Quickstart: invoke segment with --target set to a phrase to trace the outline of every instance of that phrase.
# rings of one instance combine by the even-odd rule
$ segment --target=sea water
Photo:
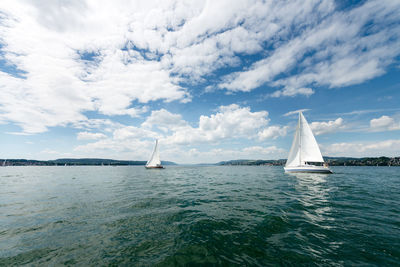
[[[141,166],[112,167],[8,167],[0,168],[0,265],[91,265],[175,266],[194,265],[206,266],[231,265],[246,266],[291,265],[362,265],[394,266],[400,264],[400,167],[333,167],[334,174],[328,175],[311,174],[293,175],[284,174],[282,167],[250,166],[168,167],[162,170],[147,170]]]

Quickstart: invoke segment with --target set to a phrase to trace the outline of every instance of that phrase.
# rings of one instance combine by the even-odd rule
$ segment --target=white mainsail
[[[285,167],[303,166],[307,162],[324,162],[323,158],[317,143],[311,129],[302,113],[303,112],[299,112],[299,118],[294,138]]]
[[[152,154],[151,157],[146,164],[146,167],[154,167],[161,166],[161,163],[159,153],[158,144],[158,140],[156,140],[156,143]]]
[[[300,141],[300,119],[299,119],[293,141],[288,157],[287,161],[285,166],[296,166],[300,165]]]

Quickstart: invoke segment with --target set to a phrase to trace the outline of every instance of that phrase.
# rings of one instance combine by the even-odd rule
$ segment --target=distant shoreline
[[[361,158],[341,157],[324,157],[325,162],[332,166],[400,166],[400,157],[365,157]],[[286,159],[272,160],[247,160],[237,160],[223,161],[218,163],[218,165],[244,165],[249,166],[253,165],[257,166],[261,165],[274,166],[282,166],[286,164]]]
[[[111,159],[89,158],[79,158],[81,159],[63,158],[65,159],[47,160],[48,161],[40,160],[14,159],[0,159],[0,166],[4,165],[5,166],[144,166],[146,163],[146,161],[135,161],[115,160]],[[177,165],[176,163],[168,161],[162,161],[162,165]]]
[[[0,159],[0,166],[25,166],[144,166],[147,161],[137,161],[115,160],[111,159],[89,158],[71,159],[73,158],[63,158],[65,159],[60,159],[44,161],[40,160],[14,159]],[[362,158],[340,157],[324,157],[324,160],[331,166],[400,166],[400,157],[366,157]],[[237,165],[246,166],[282,166],[286,164],[286,159],[272,160],[258,160],[240,159],[238,160],[232,160],[215,163],[205,164],[183,164],[181,165],[200,166],[208,165],[206,166],[239,166]],[[162,161],[162,165],[179,165],[179,164],[169,161]]]

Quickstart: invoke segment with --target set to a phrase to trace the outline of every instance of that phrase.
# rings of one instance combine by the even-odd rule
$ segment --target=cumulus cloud
[[[127,126],[115,130],[113,133],[113,139],[115,140],[128,141],[132,139],[154,138],[158,138],[160,136],[156,133],[142,128],[131,126]]]
[[[95,154],[99,157],[132,160],[147,160],[150,155],[152,148],[154,144],[153,140],[147,140],[131,138],[128,143],[127,140],[120,140],[112,138],[105,138],[107,139],[102,139],[95,142],[91,142],[83,145],[79,145],[74,148],[74,154],[83,157],[94,157],[91,155]]]
[[[342,118],[336,118],[338,119],[326,122],[312,122],[310,125],[310,126],[312,130],[315,135],[319,135],[324,134],[338,132],[336,131],[342,130],[345,128],[344,121]]]
[[[22,127],[24,132],[33,133],[45,132],[48,127],[69,125],[87,119],[83,112],[94,111],[107,115],[128,115],[136,118],[147,110],[141,103],[157,100],[172,101],[189,101],[190,97],[186,90],[179,85],[179,78],[171,76],[171,70],[158,60],[151,60],[132,48],[134,46],[128,37],[130,21],[136,18],[131,14],[134,9],[138,14],[156,7],[152,4],[141,6],[134,3],[129,4],[121,2],[96,4],[89,2],[72,1],[67,3],[54,2],[45,4],[41,2],[5,1],[2,6],[1,29],[0,34],[2,58],[11,68],[0,71],[1,94],[0,103],[1,121],[13,122]]]
[[[123,126],[123,125],[117,122],[115,122],[109,119],[85,119],[85,120],[74,122],[72,125],[72,127],[89,131],[98,130],[96,131],[101,130],[105,132],[111,132],[118,128],[124,127]]]
[[[77,136],[77,140],[93,140],[102,139],[108,137],[105,134],[101,133],[83,132],[79,132]]]
[[[174,114],[164,109],[159,109],[161,110],[152,111],[150,116],[146,118],[145,122],[142,123],[142,127],[146,128],[150,128],[156,127],[166,132],[169,130],[173,130],[182,127],[188,126],[188,123],[181,118],[183,117],[179,114]]]
[[[219,107],[218,112],[209,116],[200,115],[199,122],[199,126],[197,127],[186,126],[178,128],[172,135],[167,138],[167,143],[184,144],[208,142],[216,142],[220,140],[232,138],[254,138],[259,130],[268,124],[268,118],[267,120],[268,111],[251,112],[250,108],[246,107],[241,107],[233,103],[232,105]]]
[[[112,153],[117,153],[118,157],[124,156],[135,157],[141,159],[145,158],[150,153],[154,143],[154,139],[159,139],[163,149],[163,155],[169,159],[181,162],[208,162],[211,158],[222,160],[232,156],[254,158],[277,157],[285,151],[275,146],[266,147],[250,146],[241,150],[235,150],[215,148],[216,144],[226,141],[232,141],[236,139],[251,140],[255,141],[276,139],[277,137],[286,135],[288,126],[269,126],[268,111],[261,111],[253,112],[247,107],[242,107],[236,104],[226,106],[220,106],[215,113],[208,116],[200,115],[197,127],[190,126],[179,114],[175,114],[163,109],[152,112],[145,120],[140,127],[120,125],[114,125],[112,136],[99,139],[93,142],[77,146],[74,151],[84,155],[92,153],[108,155]],[[199,151],[198,146],[205,148],[205,144],[209,149],[205,151]],[[83,134],[91,137],[89,133]]]
[[[277,138],[282,136],[286,136],[288,128],[288,126],[281,127],[279,126],[271,126],[264,129],[258,133],[258,136],[260,140],[273,139],[277,139]]]
[[[397,121],[393,118],[389,116],[384,115],[379,118],[377,118],[370,120],[370,129],[373,131],[387,131],[400,130],[400,120],[397,120]]]
[[[336,143],[324,146],[321,146],[324,155],[335,156],[360,157],[373,156],[371,157],[382,156],[399,156],[400,146],[400,140],[393,139],[391,140],[387,140],[376,142],[350,142]]]
[[[272,139],[278,136],[283,136],[286,132],[286,127],[272,126],[265,128],[269,122],[267,111],[252,112],[249,108],[234,104],[227,106],[220,106],[215,114],[208,116],[201,115],[198,122],[198,127],[192,127],[178,114],[174,114],[164,109],[152,112],[142,124],[141,127],[119,125],[114,127],[112,138],[98,141],[100,147],[105,147],[116,142],[122,146],[124,141],[128,143],[133,139],[140,140],[147,140],[157,138],[162,139],[163,143],[170,145],[194,145],[204,143],[214,143],[223,140],[242,138],[247,139],[254,139],[258,136],[264,140],[269,138]],[[93,136],[87,132],[80,134],[83,136]],[[272,132],[267,136],[265,129]],[[94,147],[94,144],[89,144],[90,147]],[[79,149],[84,149],[82,144]]]

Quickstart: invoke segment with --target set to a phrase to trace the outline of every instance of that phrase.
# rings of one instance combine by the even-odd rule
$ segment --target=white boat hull
[[[146,169],[164,169],[164,167],[160,165],[158,166],[145,166]]]
[[[288,167],[284,167],[285,172],[296,173],[333,173],[329,168],[322,166],[306,165],[308,166],[298,166]]]

